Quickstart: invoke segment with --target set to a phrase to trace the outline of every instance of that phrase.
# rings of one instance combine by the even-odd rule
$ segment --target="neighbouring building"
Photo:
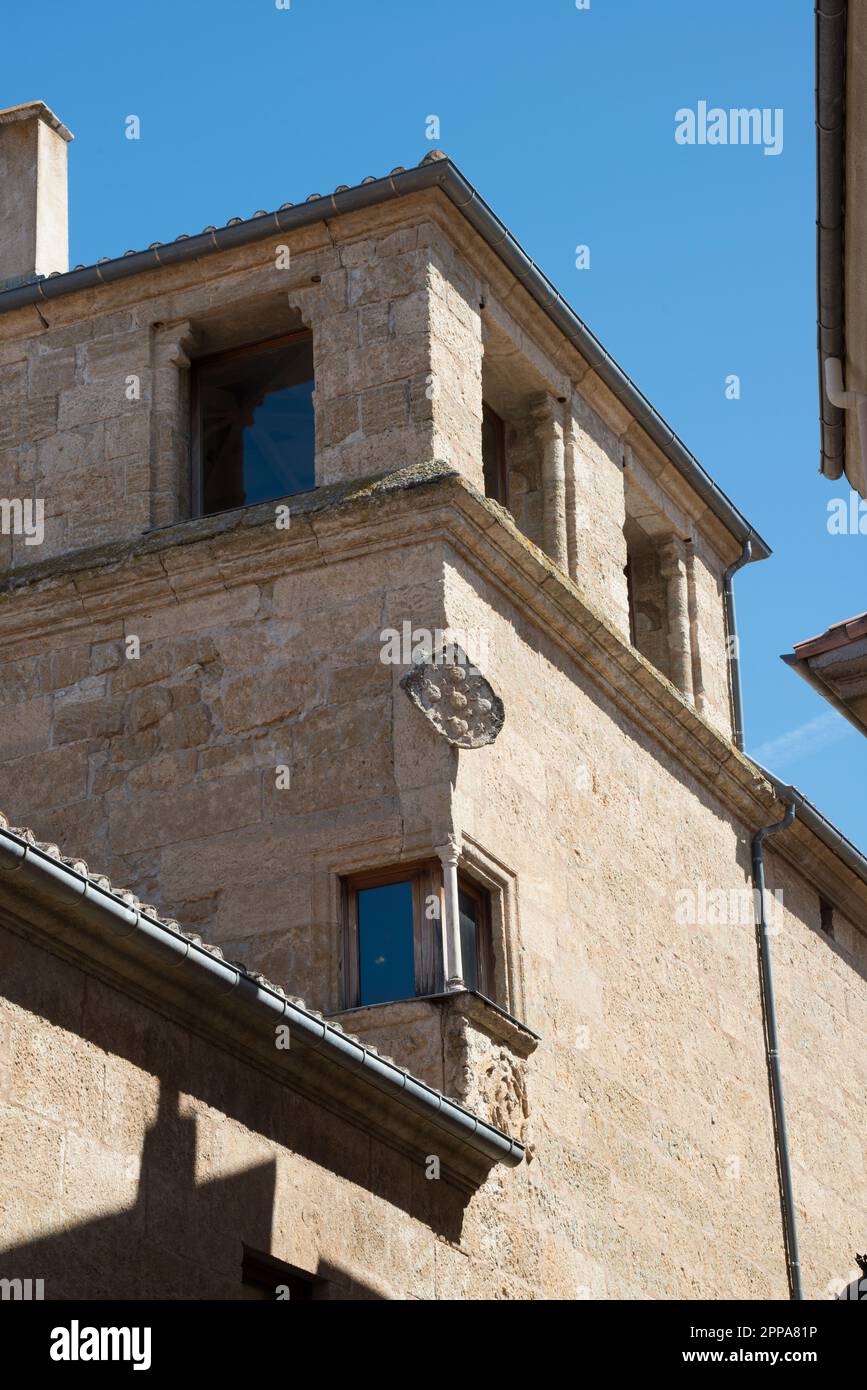
[[[796,645],[792,654],[783,655],[783,660],[794,669],[862,733],[867,733],[867,613],[837,624],[825,632]]]
[[[819,0],[816,6],[817,276],[817,330],[821,443],[821,471],[826,478],[844,485],[828,503],[828,529],[834,534],[859,537],[867,534],[867,447],[867,162],[867,15],[862,7],[839,0]],[[813,686],[840,713],[864,734],[867,685],[864,636],[867,622],[863,614],[836,623],[816,637],[799,642],[781,658]]]
[[[0,629],[0,839],[2,1278],[44,1280],[45,1297],[550,1298],[747,1298],[826,1297],[849,1281],[863,1246],[867,862],[806,800],[761,770],[739,750],[731,575],[769,549],[572,311],[450,160],[433,151],[418,166],[70,272],[66,258],[66,129],[42,103],[0,112],[0,481],[4,510]]]

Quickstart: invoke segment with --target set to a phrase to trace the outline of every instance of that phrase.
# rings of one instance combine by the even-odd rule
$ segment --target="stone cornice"
[[[342,484],[290,499],[292,518],[289,531],[276,528],[274,503],[156,530],[137,540],[44,562],[12,575],[0,589],[0,655],[7,661],[67,643],[77,627],[115,624],[134,632],[136,615],[205,594],[269,581],[290,572],[437,539],[453,547],[466,562],[481,572],[592,677],[603,696],[635,722],[692,777],[719,800],[747,832],[782,818],[784,808],[774,788],[757,766],[696,712],[692,705],[590,604],[579,588],[518,530],[508,514],[444,464],[431,463],[351,484]],[[860,926],[867,930],[867,883],[804,823],[798,819],[789,831],[775,838],[772,849],[803,874]]]

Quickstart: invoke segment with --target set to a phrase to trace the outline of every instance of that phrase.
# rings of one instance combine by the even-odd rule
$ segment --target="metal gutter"
[[[784,803],[794,802],[798,819],[858,877],[867,885],[867,858],[795,787],[782,781],[753,757],[747,753],[748,759],[771,783],[779,800]]]
[[[550,282],[451,160],[435,151],[418,166],[324,196],[313,195],[306,202],[161,245],[0,292],[0,313],[121,280],[143,272],[240,246],[346,214],[422,190],[440,188],[593,369],[705,502],[706,506],[742,544],[751,536],[754,560],[767,558],[772,552],[684,444]]]
[[[0,826],[0,873],[22,875],[16,882],[34,883],[62,915],[73,905],[85,913],[97,933],[112,940],[123,939],[131,954],[160,970],[177,967],[190,973],[190,982],[214,996],[231,995],[233,1002],[260,1015],[272,1040],[275,1023],[281,1019],[304,1044],[326,1055],[329,1060],[415,1112],[422,1120],[448,1132],[452,1138],[511,1168],[519,1165],[525,1155],[523,1145],[304,1008],[267,987],[234,964],[221,959],[161,921],[124,902],[122,898]]]
[[[815,672],[806,658],[798,658],[794,653],[784,653],[780,658],[785,664],[797,672],[814,690],[855,728],[863,735],[867,736],[867,727],[846,705],[829,686]]]
[[[815,0],[816,83],[815,92],[817,219],[817,334],[821,438],[821,473],[830,480],[840,479],[846,469],[844,412],[828,400],[823,362],[827,359],[845,360],[844,286],[845,168],[845,115],[847,0]]]

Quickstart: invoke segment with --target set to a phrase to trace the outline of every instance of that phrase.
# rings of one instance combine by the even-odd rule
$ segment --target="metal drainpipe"
[[[744,723],[739,650],[733,583],[734,574],[751,560],[752,554],[752,535],[745,540],[741,556],[725,570],[723,578],[724,596],[724,618],[726,630],[729,664],[729,680],[733,725],[733,740],[739,751],[744,752]]]
[[[757,896],[758,917],[757,928],[760,946],[760,979],[765,1029],[766,1053],[774,1118],[776,1148],[782,1197],[784,1236],[791,1299],[798,1301],[803,1300],[793,1188],[780,1059],[779,1043],[765,892],[764,839],[789,827],[795,819],[795,800],[789,800],[783,820],[756,830],[752,842],[752,863],[754,884]]]

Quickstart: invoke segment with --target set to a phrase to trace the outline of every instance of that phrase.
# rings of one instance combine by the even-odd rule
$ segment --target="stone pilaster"
[[[190,514],[191,502],[190,490],[189,349],[194,341],[190,321],[154,325],[151,351],[152,379],[150,447],[151,475],[151,526],[182,520]]]
[[[668,641],[671,676],[673,682],[689,700],[693,700],[693,679],[690,632],[689,592],[685,545],[679,538],[673,537],[661,546],[659,552],[661,573],[666,585]]]
[[[532,401],[532,413],[540,451],[543,500],[543,538],[545,551],[558,567],[568,574],[569,567],[566,516],[566,484],[564,434],[560,408],[551,395],[545,394]]]

